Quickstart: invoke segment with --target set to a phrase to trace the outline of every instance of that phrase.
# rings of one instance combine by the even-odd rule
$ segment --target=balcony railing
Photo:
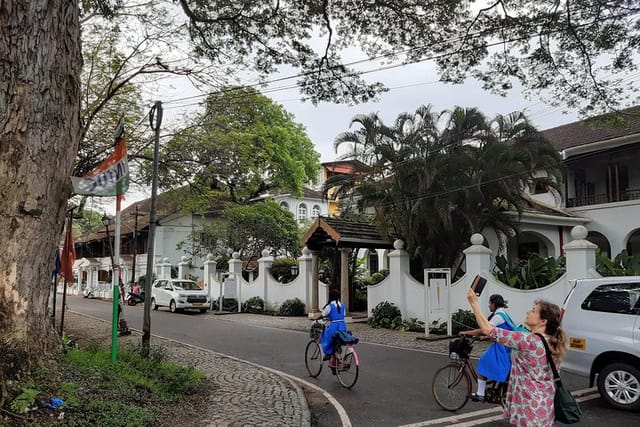
[[[602,194],[589,195],[578,198],[567,198],[566,207],[575,207],[610,203],[631,200],[640,200],[640,189],[631,189],[623,192],[619,200],[604,193]]]

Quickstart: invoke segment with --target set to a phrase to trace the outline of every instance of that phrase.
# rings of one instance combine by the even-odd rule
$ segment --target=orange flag
[[[74,280],[72,268],[74,263],[76,259],[76,254],[74,245],[72,237],[72,229],[69,223],[64,243],[61,258],[61,262],[60,275],[65,278],[67,283],[72,282]]]

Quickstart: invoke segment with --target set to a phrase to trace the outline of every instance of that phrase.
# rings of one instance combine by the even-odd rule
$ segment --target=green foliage
[[[498,255],[495,260],[494,273],[497,279],[509,286],[518,289],[535,289],[544,287],[556,281],[566,270],[566,261],[564,255],[556,259],[552,257],[544,258],[537,255],[530,256],[527,260],[522,260],[518,264],[508,260],[502,255]]]
[[[31,388],[24,388],[18,396],[14,398],[10,405],[10,407],[14,412],[19,413],[25,413],[29,407],[33,405],[37,396],[41,394],[41,392],[35,389]]]
[[[478,325],[475,316],[472,311],[468,310],[459,309],[454,313],[452,315],[452,335],[457,336],[459,332],[477,329]]]
[[[172,362],[158,358],[161,353],[155,353],[155,359],[146,359],[141,356],[141,350],[120,350],[119,358],[114,364],[111,360],[110,350],[95,346],[84,349],[75,349],[70,351],[63,356],[63,362],[81,371],[104,378],[103,389],[106,397],[111,393],[120,394],[134,398],[136,393],[152,394],[167,400],[175,400],[181,397],[195,394],[205,386],[205,376],[200,372],[192,368],[185,368]]]
[[[376,210],[376,221],[405,242],[406,250],[415,257],[411,272],[427,267],[449,267],[457,271],[462,252],[469,244],[469,237],[475,232],[489,227],[509,235],[514,232],[518,217],[512,213],[522,211],[522,190],[539,177],[540,170],[546,172],[544,184],[552,190],[558,189],[562,180],[562,162],[557,152],[527,120],[522,113],[514,113],[489,120],[475,108],[466,109],[459,107],[439,113],[432,111],[430,106],[421,106],[412,114],[402,113],[391,126],[386,125],[377,114],[355,116],[352,121],[355,130],[342,133],[336,139],[335,145],[348,144],[353,148],[353,156],[365,164],[352,175],[333,175],[324,183],[324,192],[329,196],[352,200],[361,211]]]
[[[192,119],[193,127],[188,124],[167,143],[163,145],[161,157],[172,161],[172,168],[161,173],[160,184],[163,188],[180,186],[187,180],[196,188],[221,190],[234,203],[244,204],[271,189],[284,190],[299,196],[305,183],[315,180],[319,166],[319,157],[303,126],[295,122],[293,116],[282,107],[251,87],[226,87],[211,93],[205,101],[204,111]],[[173,174],[172,169],[181,171]]]
[[[242,311],[248,313],[263,313],[265,309],[264,301],[260,296],[255,296],[250,298],[242,304]]]
[[[604,276],[631,276],[640,275],[640,257],[633,256],[629,255],[626,249],[621,252],[612,260],[608,256],[606,252],[603,252],[598,249],[596,251],[596,269],[598,273]]]
[[[283,316],[303,316],[305,313],[305,305],[299,298],[293,298],[295,299],[290,299],[283,301],[279,308],[278,315]]]
[[[372,310],[372,314],[368,319],[367,323],[374,328],[399,329],[403,328],[403,322],[400,310],[395,304],[385,301],[380,303]]]
[[[281,283],[288,283],[294,280],[298,276],[291,273],[292,267],[298,268],[298,264],[296,258],[276,258],[273,263],[269,270],[272,276]]]
[[[367,322],[372,328],[383,328],[401,331],[424,332],[425,324],[424,322],[416,318],[411,318],[407,320],[403,319],[399,308],[395,304],[385,301],[380,303],[372,310],[372,314],[369,318]]]
[[[260,257],[262,251],[266,248],[275,248],[278,252],[274,255],[297,256],[301,251],[301,246],[298,236],[299,228],[292,213],[280,207],[278,203],[272,200],[268,200],[248,205],[231,205],[227,207],[219,218],[204,224],[201,230],[190,235],[187,240],[181,244],[180,248],[184,249],[186,242],[198,242],[189,250],[192,254],[203,256],[209,253],[219,256],[227,256],[226,252],[229,247],[240,253],[242,257]]]

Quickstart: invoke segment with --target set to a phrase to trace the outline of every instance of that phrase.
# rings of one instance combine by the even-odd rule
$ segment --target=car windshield
[[[180,281],[176,282],[173,282],[173,284],[174,288],[178,289],[187,290],[201,290],[201,289],[195,282],[191,281]]]

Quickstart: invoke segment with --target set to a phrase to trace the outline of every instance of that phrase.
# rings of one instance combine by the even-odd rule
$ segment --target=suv
[[[593,386],[597,376],[597,387],[602,398],[614,407],[627,410],[640,410],[640,276],[634,276],[576,280],[564,303],[563,310],[562,327],[567,336],[568,346],[567,354],[562,364],[562,370],[589,378],[589,385]]]
[[[197,285],[194,281],[183,279],[159,279],[153,282],[151,298],[151,309],[156,310],[161,306],[169,307],[170,312],[175,312],[184,309],[196,309],[202,312],[208,311],[211,303],[206,292]]]

